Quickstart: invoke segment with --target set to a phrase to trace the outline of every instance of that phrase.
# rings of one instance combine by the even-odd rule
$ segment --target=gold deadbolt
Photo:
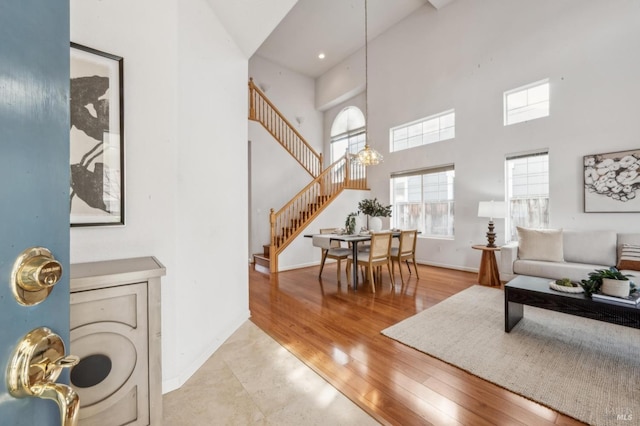
[[[62,275],[62,265],[56,260],[48,249],[41,247],[34,247],[26,250],[19,255],[14,265],[11,276],[11,281],[14,295],[20,304],[28,306],[36,305],[44,300],[51,292],[53,287],[60,279]]]

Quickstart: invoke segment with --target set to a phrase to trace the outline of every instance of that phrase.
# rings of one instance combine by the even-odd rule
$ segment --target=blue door
[[[60,425],[61,418],[58,406],[54,401],[32,397],[16,398],[8,392],[8,364],[16,346],[24,335],[44,325],[60,336],[69,347],[69,106],[69,0],[1,0],[0,6],[0,307],[0,425]],[[32,247],[47,248],[62,265],[62,278],[51,289],[49,296],[38,304],[26,305],[18,302],[10,283],[16,260],[22,252]],[[68,379],[68,374],[63,374],[58,381],[63,382]],[[51,269],[49,263],[41,272]]]

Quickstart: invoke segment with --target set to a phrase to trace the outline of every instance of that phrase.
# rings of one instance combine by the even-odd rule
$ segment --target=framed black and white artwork
[[[584,156],[584,212],[640,212],[640,149],[633,150],[599,154]]]
[[[71,182],[70,195],[70,225],[76,226],[124,225],[124,125],[123,58],[71,42],[70,63],[70,164]]]

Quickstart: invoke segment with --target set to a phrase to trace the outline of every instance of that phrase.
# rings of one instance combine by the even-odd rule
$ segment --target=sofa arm
[[[512,277],[514,274],[513,268],[513,264],[518,257],[518,242],[516,241],[501,246],[500,253],[500,275],[506,277]]]

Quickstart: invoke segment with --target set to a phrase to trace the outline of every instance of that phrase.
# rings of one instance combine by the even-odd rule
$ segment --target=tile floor
[[[182,387],[163,396],[164,426],[230,425],[378,425],[376,421],[251,322],[247,320]]]

